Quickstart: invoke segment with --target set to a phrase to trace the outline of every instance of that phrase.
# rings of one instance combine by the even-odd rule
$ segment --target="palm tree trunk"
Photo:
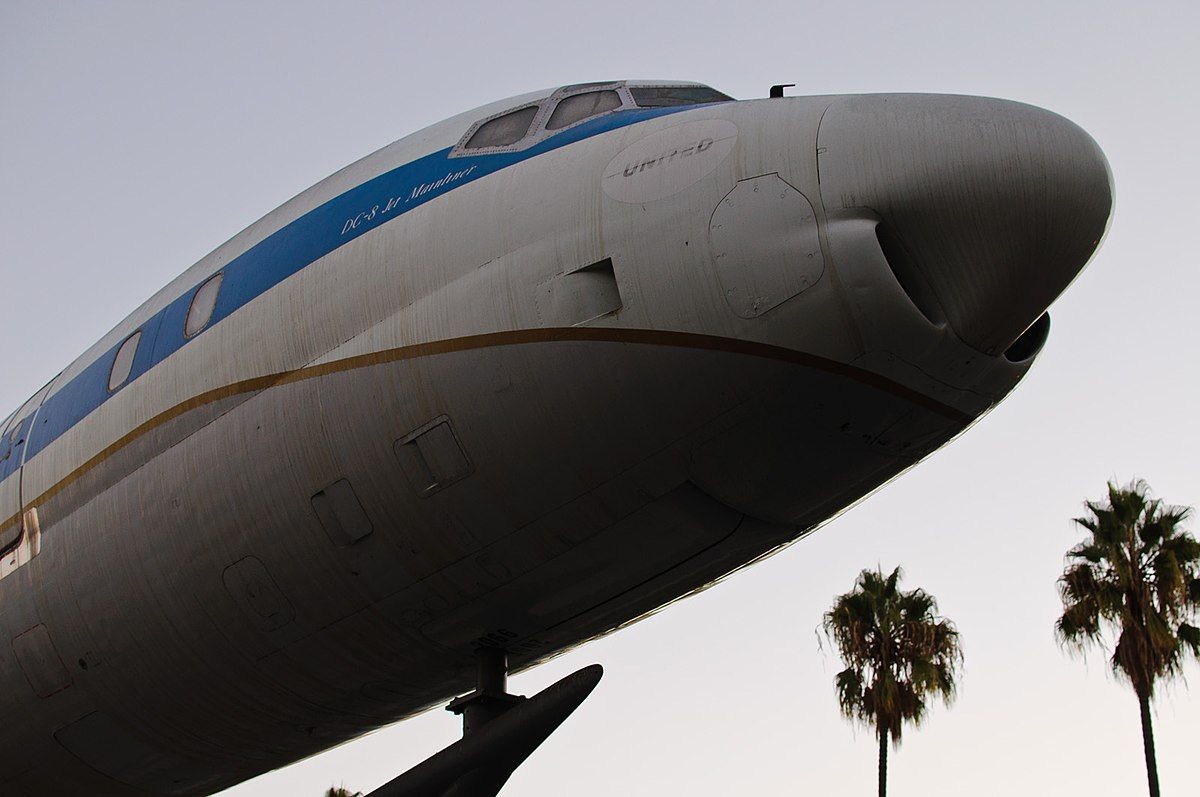
[[[888,732],[886,728],[880,727],[879,732],[878,784],[878,793],[879,797],[886,797],[887,748],[887,744]],[[1158,797],[1156,789],[1158,787],[1155,785],[1154,797]]]
[[[1150,797],[1160,797],[1159,785],[1156,766],[1152,725],[1150,710],[1149,695],[1138,690],[1138,695],[1141,713],[1141,723]]]

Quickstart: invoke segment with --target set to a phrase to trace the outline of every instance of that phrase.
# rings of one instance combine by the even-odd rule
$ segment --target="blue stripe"
[[[32,414],[17,423],[15,434],[6,432],[0,442],[0,482],[15,472],[21,463],[29,431],[33,418]],[[0,521],[5,520],[1,516]]]
[[[535,146],[523,151],[449,158],[449,147],[394,169],[349,190],[291,222],[226,265],[217,303],[207,331],[249,302],[327,254],[391,220],[458,187],[544,153],[599,134],[672,113],[694,109],[696,105],[618,111],[584,123],[547,138]],[[0,482],[22,461],[26,462],[120,391],[191,341],[183,336],[185,317],[193,296],[203,279],[144,323],[130,378],[116,391],[108,391],[108,378],[120,342],[107,351],[44,402],[37,415],[37,430],[27,437],[23,452],[0,463]]]

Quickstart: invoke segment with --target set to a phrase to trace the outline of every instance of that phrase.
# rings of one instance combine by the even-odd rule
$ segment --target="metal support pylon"
[[[455,699],[445,709],[463,717],[463,737],[465,738],[527,698],[507,693],[507,652],[498,648],[481,648],[476,653],[478,668],[477,688],[474,692]]]

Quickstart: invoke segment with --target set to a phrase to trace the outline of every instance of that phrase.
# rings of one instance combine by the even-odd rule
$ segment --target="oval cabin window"
[[[612,90],[604,90],[582,93],[567,97],[559,102],[546,125],[546,130],[557,130],[583,120],[621,107],[622,102],[618,93]]]
[[[124,384],[128,379],[132,370],[134,360],[141,334],[140,329],[125,340],[118,350],[109,377],[108,388],[111,392]]]
[[[223,273],[219,273],[208,279],[196,292],[191,302],[185,322],[185,337],[190,338],[202,331],[208,324],[212,317],[223,277]]]

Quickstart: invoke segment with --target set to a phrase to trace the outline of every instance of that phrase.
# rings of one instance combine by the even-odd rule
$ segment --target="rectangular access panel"
[[[312,496],[311,501],[314,511],[326,533],[334,544],[343,547],[355,543],[371,534],[373,527],[350,482],[345,479],[340,479]]]
[[[455,433],[448,417],[441,416],[396,442],[394,451],[409,482],[420,497],[428,497],[473,473],[473,467]]]

